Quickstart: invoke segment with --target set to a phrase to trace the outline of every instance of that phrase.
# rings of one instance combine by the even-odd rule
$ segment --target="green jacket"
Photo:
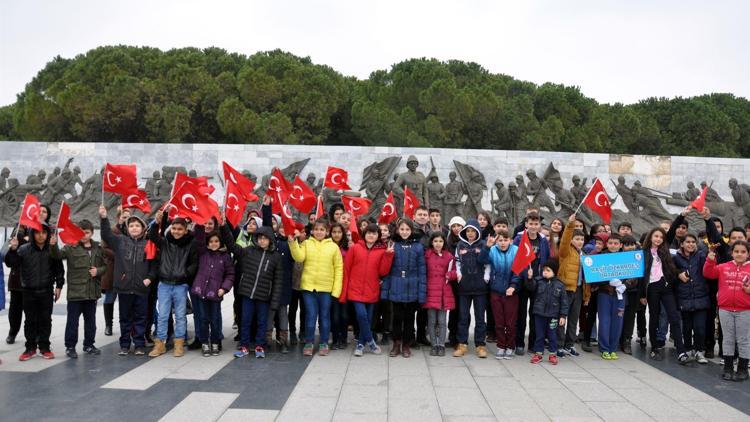
[[[101,297],[101,276],[106,272],[106,266],[103,249],[98,242],[91,240],[92,248],[88,251],[79,243],[75,245],[65,245],[61,250],[57,244],[51,246],[51,256],[54,258],[67,260],[67,301],[96,300]],[[96,267],[97,271],[97,276],[93,278],[89,276],[89,271],[90,267]]]

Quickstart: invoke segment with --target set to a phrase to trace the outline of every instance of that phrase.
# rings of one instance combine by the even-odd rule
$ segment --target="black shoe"
[[[714,352],[713,350],[706,350],[704,354],[704,357],[707,359],[712,359],[715,357]]]
[[[438,356],[445,356],[445,347],[443,346],[438,346]]]
[[[76,348],[66,348],[65,353],[68,358],[73,359],[77,359],[78,357],[78,355],[75,349]]]
[[[105,328],[104,332],[105,336],[112,336],[113,334],[112,327],[111,325],[107,325]]]
[[[438,350],[439,346],[432,346],[430,351],[429,354],[431,356],[438,356]]]
[[[14,344],[15,342],[16,335],[11,335],[9,334],[6,338],[6,340],[5,340],[7,344]]]
[[[664,358],[664,353],[662,349],[660,348],[651,349],[650,358],[656,361],[662,361]]]
[[[682,353],[678,355],[678,363],[682,365],[685,365],[693,361],[694,359],[691,355],[685,352]]]
[[[516,347],[515,352],[516,355],[523,356],[525,353],[525,348],[522,346],[518,347]]]
[[[202,344],[199,340],[195,339],[193,342],[188,345],[187,349],[190,350],[201,350],[202,348]]]
[[[723,371],[722,378],[727,381],[732,381],[734,378],[734,356],[723,356],[723,367],[724,365]]]
[[[748,369],[748,359],[744,358],[739,358],[738,363],[738,367],[733,379],[734,381],[741,382],[747,380],[749,376]]]
[[[90,347],[85,347],[83,348],[83,352],[90,355],[100,355],[102,351],[94,346],[88,346]]]
[[[127,356],[129,353],[129,348],[121,348],[119,352],[118,353],[119,356]]]
[[[592,351],[592,345],[588,342],[583,341],[581,345],[582,350],[585,352],[591,353]]]
[[[632,348],[630,340],[628,340],[622,345],[622,349],[623,353],[630,355],[632,355]]]
[[[640,346],[641,350],[645,350],[647,346],[647,342],[645,337],[640,337],[638,341],[638,342]]]
[[[145,354],[145,348],[141,347],[136,347],[134,351],[134,355],[137,356],[144,356]]]
[[[294,346],[295,345],[298,343],[298,338],[296,333],[294,330],[290,330],[289,335],[289,341],[290,345]]]

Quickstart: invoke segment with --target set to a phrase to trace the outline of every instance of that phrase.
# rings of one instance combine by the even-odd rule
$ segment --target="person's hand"
[[[565,326],[566,322],[566,318],[564,317],[560,317],[559,320],[559,325],[561,326]]]
[[[640,301],[641,305],[647,305],[647,299],[645,298],[641,298]]]
[[[54,302],[56,302],[60,299],[61,293],[61,289],[59,288],[55,288],[54,293]]]
[[[683,283],[687,283],[689,281],[689,277],[686,272],[681,272],[678,276],[678,277]]]
[[[11,250],[15,250],[18,248],[19,244],[19,242],[18,240],[15,236],[11,238],[10,243],[10,248]]]
[[[89,270],[89,273],[92,278],[97,276],[98,272],[97,268],[92,266]]]
[[[394,253],[395,251],[394,247],[394,243],[393,241],[389,241],[387,245],[386,253]]]
[[[102,203],[99,207],[99,215],[102,219],[107,217],[107,210],[103,204]]]
[[[57,244],[57,235],[56,233],[52,233],[50,236],[49,242],[50,246],[53,246]]]
[[[218,295],[219,297],[223,297],[225,294],[226,293],[224,289],[219,289],[218,291]]]
[[[508,287],[510,288],[506,289],[506,293],[505,291],[506,296],[512,296],[514,294],[515,290],[515,288],[513,287]]]
[[[151,280],[147,278],[143,280],[143,284],[148,287],[151,283]]]
[[[155,215],[155,221],[158,223],[156,224],[161,224],[161,223],[163,216],[164,211],[160,209],[159,211],[158,209]]]
[[[714,249],[709,249],[709,252],[707,256],[708,259],[713,261],[714,260],[716,259],[716,254]]]
[[[487,237],[486,246],[489,248],[495,245],[496,244],[497,236],[496,236],[491,235]]]
[[[457,282],[460,283],[462,279],[462,274],[457,274]]]
[[[271,204],[272,200],[272,198],[269,194],[264,195],[264,196],[262,201],[263,205],[267,206]]]
[[[533,271],[530,267],[527,272],[527,277],[528,279],[532,279],[533,277]]]
[[[291,234],[287,236],[288,241],[294,241],[296,238],[297,237],[293,234]]]
[[[589,300],[584,300],[583,303],[584,306],[588,306],[589,302]]]
[[[574,223],[576,220],[576,214],[574,213],[569,216],[568,221],[570,223]]]

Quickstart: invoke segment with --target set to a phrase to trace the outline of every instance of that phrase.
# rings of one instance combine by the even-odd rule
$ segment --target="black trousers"
[[[403,303],[399,302],[393,302],[393,330],[392,334],[394,340],[402,340],[404,344],[409,344],[413,339],[413,329],[415,317],[415,313],[420,305],[416,302]]]
[[[427,315],[427,310],[420,307],[417,311],[416,319],[417,331],[417,339],[426,339]]]
[[[664,347],[664,342],[656,339],[659,322],[659,317],[662,305],[666,310],[669,322],[672,327],[680,327],[681,321],[681,317],[676,304],[676,300],[673,289],[667,286],[664,279],[649,284],[647,290],[647,297],[649,317],[649,327],[648,331],[650,343],[652,348],[660,348]],[[675,346],[678,354],[685,352],[685,348],[681,331],[678,329],[672,331]]]
[[[10,290],[10,302],[8,314],[9,324],[10,325],[9,334],[10,335],[15,337],[20,331],[23,318],[23,292],[19,290]]]
[[[296,290],[292,290],[291,299],[288,309],[289,329],[291,333],[297,333],[297,312],[299,309],[300,318],[299,333],[301,338],[305,338],[303,334],[306,315],[306,311],[302,295],[302,291]]]
[[[460,306],[458,302],[459,301],[455,301],[455,308],[449,311],[448,320],[448,341],[452,346],[458,343],[457,336],[458,338],[458,326],[460,319]],[[457,283],[450,283],[453,292],[454,298],[458,298],[458,287]]]
[[[391,332],[392,319],[391,302],[386,300],[377,301],[374,308],[372,324],[372,331],[375,333],[380,333],[382,334]]]
[[[51,318],[53,308],[54,298],[52,290],[43,290],[41,291],[23,291],[23,309],[25,314],[24,333],[26,340],[25,346],[27,351],[38,349],[43,352],[50,350]]]
[[[592,292],[589,302],[587,306],[586,316],[584,330],[584,335],[583,335],[585,343],[590,343],[594,327],[596,323],[598,304],[598,292]]]
[[[523,288],[519,290],[519,302],[516,337],[516,347],[523,347],[528,344],[525,341],[525,332],[527,324],[527,319],[532,322],[529,325],[529,336],[528,347],[532,348],[536,339],[535,326],[533,316],[534,295]]]
[[[718,339],[719,348],[720,350],[719,354],[722,355],[722,343],[723,337],[721,331],[720,323],[718,323],[718,336],[716,335],[717,327],[717,311],[718,303],[717,305],[718,282],[717,280],[707,280],[709,291],[710,305],[706,315],[706,325],[705,350],[713,352]]]
[[[72,301],[67,303],[67,317],[65,333],[65,348],[75,348],[78,341],[79,324],[80,316],[83,315],[84,323],[84,336],[83,347],[90,347],[94,345],[96,329],[96,300],[85,300],[81,301]]]
[[[631,291],[626,293],[626,302],[624,314],[623,328],[620,340],[620,344],[621,346],[632,339],[636,326],[636,320],[639,308],[643,306],[640,303],[638,291]],[[646,331],[645,324],[639,324],[638,329],[637,337],[645,337]]]

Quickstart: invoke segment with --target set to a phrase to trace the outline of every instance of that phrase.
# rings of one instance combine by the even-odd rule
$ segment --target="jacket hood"
[[[478,221],[475,219],[469,219],[463,229],[459,233],[459,237],[462,241],[467,243],[467,244],[471,245],[477,242],[481,239],[481,232]],[[474,229],[477,233],[477,239],[472,242],[468,241],[466,237],[466,231],[470,228]]]
[[[135,239],[141,239],[145,237],[148,229],[148,226],[144,220],[137,216],[133,215],[127,219],[123,228],[123,234],[127,236],[129,236],[128,226],[131,221],[135,220],[141,223],[143,230],[140,236]]]
[[[50,234],[50,228],[48,224],[46,223],[41,223],[43,230],[47,231],[48,234],[45,240],[44,244],[42,248],[43,249],[47,248],[49,246]],[[34,239],[34,235],[38,231],[32,228],[29,231],[29,243],[35,247],[37,247],[35,242]]]
[[[260,226],[253,235],[253,244],[257,246],[258,245],[257,238],[261,235],[268,238],[270,242],[268,250],[271,251],[275,250],[276,237],[271,227],[265,226]]]

